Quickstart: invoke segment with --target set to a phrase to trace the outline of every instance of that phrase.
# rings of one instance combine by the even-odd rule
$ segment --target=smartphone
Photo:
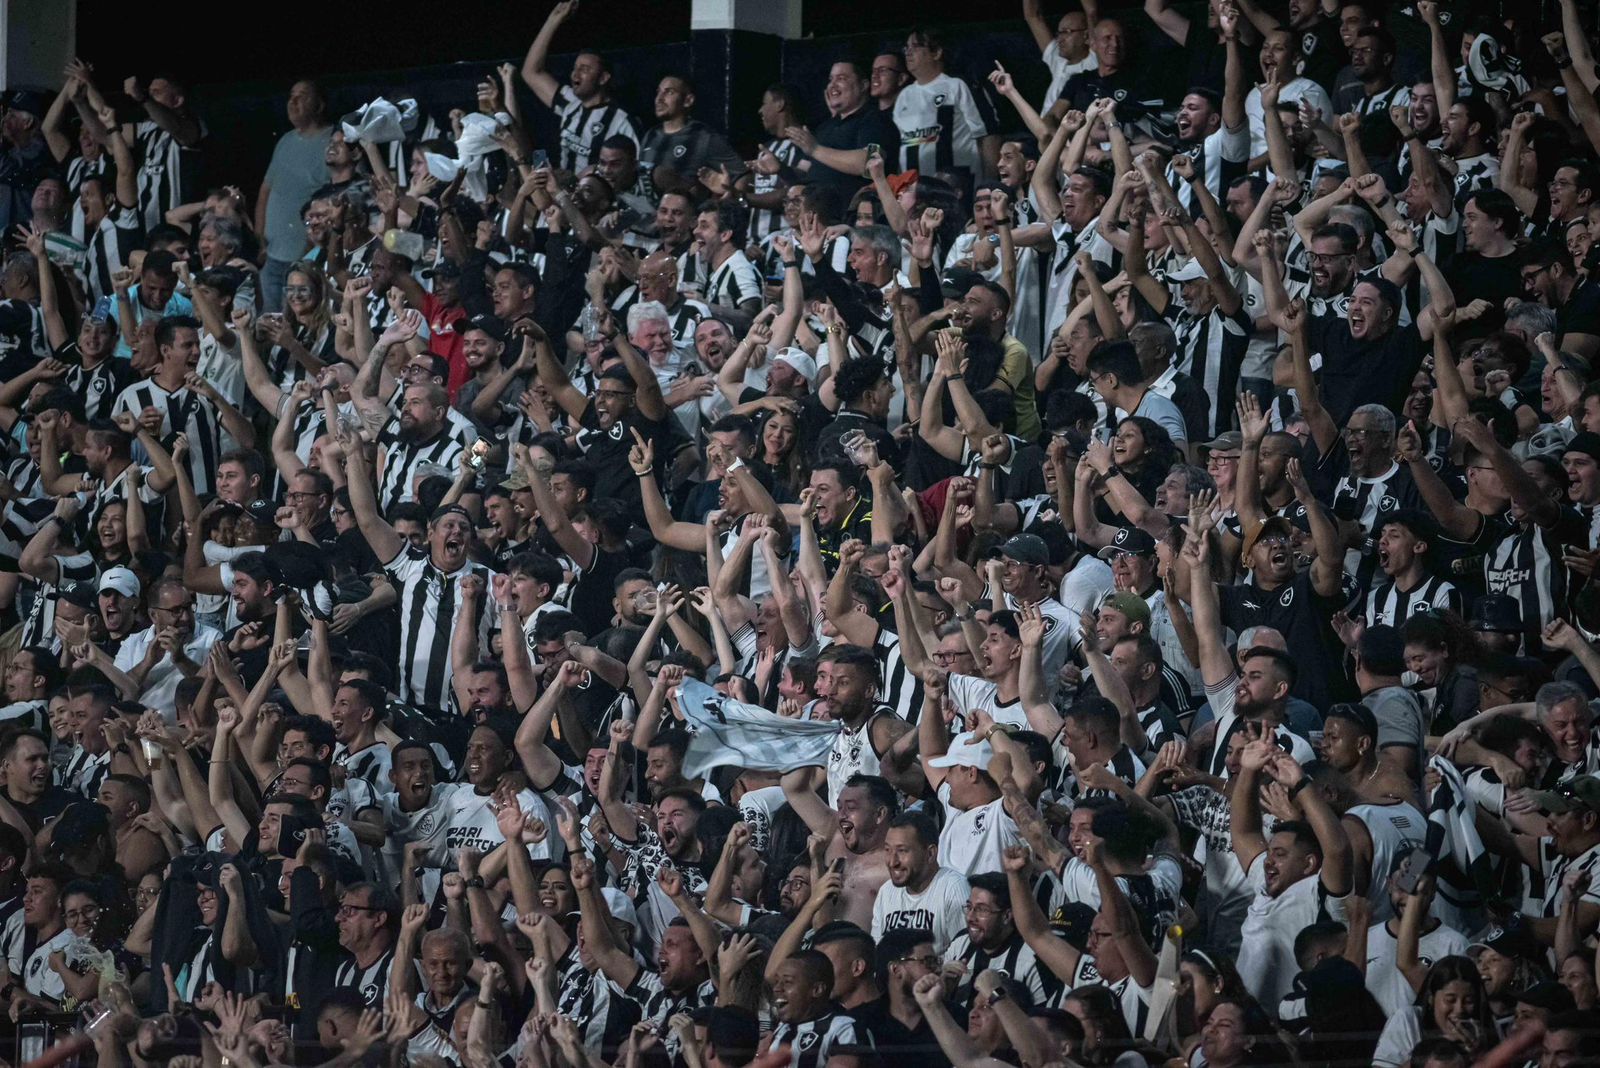
[[[879,144],[875,143],[870,143],[866,146],[867,158],[871,161],[881,157],[881,150]]]
[[[1416,846],[1403,855],[1398,866],[1399,873],[1396,885],[1404,894],[1415,894],[1419,879],[1426,874],[1428,867],[1432,860],[1432,855],[1425,846]]]
[[[837,857],[829,864],[828,871],[831,874],[841,873],[843,869],[845,861],[844,857]]]
[[[534,149],[530,156],[530,161],[532,166],[535,170],[549,167],[549,156],[547,151],[542,149]]]

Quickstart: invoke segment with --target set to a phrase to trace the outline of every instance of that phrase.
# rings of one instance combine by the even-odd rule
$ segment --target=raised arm
[[[577,6],[576,0],[561,0],[553,8],[530,46],[522,64],[520,72],[522,79],[545,107],[552,107],[559,90],[559,82],[545,70],[545,63],[554,37],[561,25]]]

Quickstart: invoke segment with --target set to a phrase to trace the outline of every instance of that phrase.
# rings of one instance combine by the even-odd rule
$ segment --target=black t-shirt
[[[1083,111],[1098,98],[1110,98],[1117,101],[1115,116],[1121,122],[1137,121],[1158,112],[1165,104],[1158,88],[1149,84],[1149,79],[1135,67],[1121,69],[1109,77],[1097,71],[1084,71],[1072,76],[1063,86],[1061,99],[1067,101],[1070,108]]]
[[[897,155],[891,148],[899,144],[900,136],[890,113],[879,108],[875,100],[868,99],[862,107],[848,116],[832,117],[818,124],[813,133],[819,146],[839,150],[860,150],[873,143],[880,146],[887,167],[892,165]],[[834,170],[813,159],[804,181],[821,182],[848,188],[853,191],[865,183],[859,174],[848,174]]]
[[[570,608],[580,621],[586,634],[593,635],[609,626],[614,613],[613,608],[614,585],[616,576],[632,564],[627,552],[612,552],[596,546],[593,562],[580,575],[574,584],[570,600]]]
[[[592,467],[596,476],[594,499],[610,497],[623,501],[629,508],[634,519],[643,523],[643,511],[637,477],[628,463],[628,455],[635,442],[631,431],[635,429],[654,446],[656,475],[658,480],[670,459],[675,437],[673,429],[676,422],[670,413],[661,421],[651,420],[636,410],[627,413],[608,429],[601,429],[595,405],[591,398],[581,417],[577,440],[586,460]]]
[[[1567,301],[1556,308],[1558,339],[1572,333],[1581,334],[1600,335],[1600,282],[1588,281],[1574,289]]]
[[[1452,257],[1447,273],[1447,278],[1456,299],[1462,306],[1476,299],[1484,299],[1495,309],[1501,308],[1508,297],[1522,298],[1524,289],[1515,254],[1493,259],[1476,252],[1463,251]]]
[[[1289,30],[1299,37],[1300,50],[1304,58],[1303,76],[1317,82],[1331,93],[1338,73],[1350,60],[1339,34],[1339,20],[1333,16],[1320,16],[1305,28]]]
[[[1336,425],[1342,426],[1357,407],[1366,403],[1379,403],[1397,412],[1401,408],[1424,354],[1423,343],[1415,323],[1395,328],[1381,338],[1357,340],[1351,335],[1347,320],[1334,316],[1312,316],[1308,327],[1312,356],[1321,355],[1320,384],[1323,404]]]
[[[1219,588],[1222,622],[1237,633],[1251,626],[1270,626],[1284,635],[1288,648],[1294,651],[1298,671],[1291,693],[1325,712],[1335,700],[1354,699],[1355,695],[1342,669],[1342,647],[1329,622],[1331,615],[1345,605],[1346,596],[1324,597],[1315,591],[1309,572],[1297,575],[1290,583],[1271,591],[1263,590],[1256,582]]]
[[[28,804],[12,799],[7,788],[0,786],[0,795],[4,796],[18,812],[33,831],[37,834],[47,820],[59,815],[71,802],[83,800],[82,796],[58,786],[50,785],[37,801]]]

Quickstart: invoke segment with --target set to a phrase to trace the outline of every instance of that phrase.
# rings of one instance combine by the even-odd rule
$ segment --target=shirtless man
[[[826,843],[824,855],[826,867],[842,859],[844,884],[838,917],[870,931],[877,894],[890,877],[886,844],[888,828],[900,808],[897,793],[884,777],[858,774],[847,780],[837,799],[837,809],[827,807],[814,790],[815,769],[803,769],[785,776],[782,784],[789,803],[813,832],[815,842]]]

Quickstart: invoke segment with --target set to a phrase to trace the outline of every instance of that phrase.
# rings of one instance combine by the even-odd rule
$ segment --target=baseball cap
[[[814,384],[817,376],[818,370],[817,364],[814,358],[802,349],[795,347],[787,347],[775,358],[775,362],[782,362],[789,366],[809,384]]]
[[[973,732],[965,731],[953,738],[946,754],[928,760],[930,766],[939,768],[972,767],[981,770],[987,770],[993,756],[993,748],[987,740],[977,741]]]
[[[93,583],[79,582],[69,580],[57,586],[57,593],[58,601],[62,601],[90,611],[97,610],[97,591]]]
[[[8,91],[4,97],[4,105],[6,109],[23,111],[42,119],[49,109],[51,98],[41,91],[23,88]]]
[[[1600,815],[1600,778],[1588,775],[1580,775],[1560,784],[1550,790],[1530,792],[1530,798],[1539,809],[1556,815],[1585,809]]]
[[[1049,550],[1044,540],[1035,534],[1023,532],[1013,535],[1002,544],[999,551],[1003,555],[1024,564],[1033,565],[1047,565],[1049,561]]]
[[[614,887],[603,887],[602,893],[611,916],[627,924],[637,933],[639,926],[636,908],[630,898],[622,891]]]
[[[1180,283],[1207,279],[1208,275],[1202,265],[1196,260],[1192,258],[1175,270],[1166,273],[1166,280],[1171,283]]]
[[[142,585],[137,575],[128,568],[119,566],[109,569],[101,576],[97,592],[115,591],[125,597],[136,598],[141,595]]]
[[[1282,516],[1270,516],[1261,523],[1252,536],[1247,537],[1243,546],[1242,556],[1248,564],[1248,559],[1255,546],[1261,539],[1270,535],[1277,535],[1292,539],[1294,528],[1294,524]]]
[[[244,511],[257,522],[270,525],[274,524],[278,507],[278,503],[262,498],[258,498],[244,506]]]
[[[1508,633],[1519,633],[1524,629],[1521,614],[1514,599],[1505,594],[1488,594],[1478,600],[1473,606],[1468,616],[1468,625],[1472,630]]]
[[[1156,551],[1156,540],[1145,530],[1135,527],[1125,527],[1118,530],[1110,544],[1101,548],[1097,554],[1100,559],[1109,561],[1123,554],[1154,555]]]
[[[1053,933],[1062,938],[1081,952],[1087,952],[1088,937],[1097,913],[1094,908],[1081,902],[1066,902],[1053,912],[1049,921]]]
[[[959,298],[965,296],[970,289],[985,280],[980,273],[970,268],[953,267],[946,270],[940,278],[941,293],[947,298]]]
[[[519,468],[510,473],[500,484],[506,491],[516,491],[528,489],[530,485],[526,472]]]
[[[508,337],[507,329],[503,321],[499,317],[486,313],[481,313],[471,317],[461,330],[463,334],[468,331],[475,330],[485,333],[497,342],[504,343]]]
[[[1237,431],[1227,431],[1219,435],[1211,441],[1200,445],[1197,449],[1202,457],[1214,452],[1236,454],[1242,451],[1242,434]]]
[[[1125,616],[1130,623],[1143,623],[1148,630],[1151,619],[1150,609],[1146,601],[1137,594],[1123,591],[1106,594],[1101,603],[1101,607],[1109,607]]]
[[[1505,957],[1531,960],[1542,960],[1546,953],[1544,947],[1534,940],[1519,918],[1515,917],[1507,924],[1492,926],[1479,940],[1468,947],[1469,955],[1485,948],[1491,949]]]
[[[1574,1010],[1575,1004],[1572,993],[1560,983],[1553,980],[1544,980],[1533,984],[1514,997],[1517,1004],[1525,1004],[1554,1013],[1569,1012]]]

